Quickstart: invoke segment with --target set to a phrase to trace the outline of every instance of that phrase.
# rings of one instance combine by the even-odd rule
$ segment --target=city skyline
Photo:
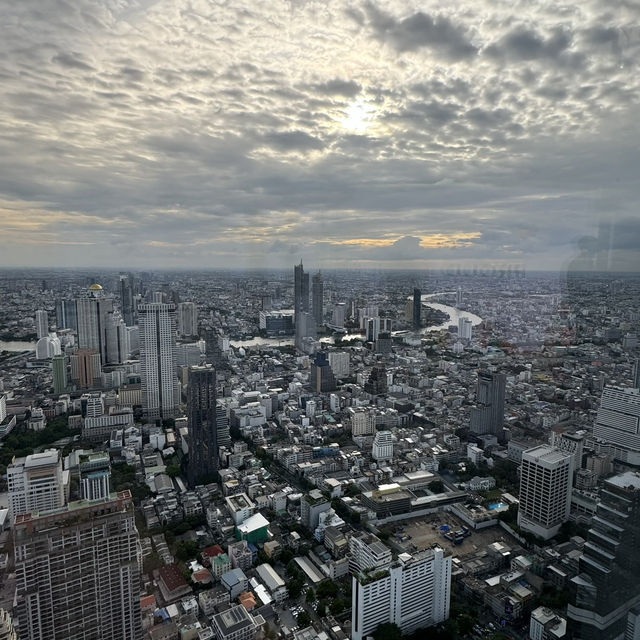
[[[638,271],[637,166],[635,115],[640,97],[637,69],[640,23],[637,8],[594,1],[517,7],[475,1],[444,8],[440,3],[315,3],[211,7],[207,2],[142,2],[118,7],[56,2],[47,13],[31,1],[2,9],[2,112],[0,206],[3,265],[174,267],[287,267],[299,254],[318,267],[440,268],[512,263],[526,269],[565,269],[586,252],[612,270]]]

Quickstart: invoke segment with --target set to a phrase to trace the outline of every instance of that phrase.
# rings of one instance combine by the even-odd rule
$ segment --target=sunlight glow
[[[371,125],[374,121],[377,109],[375,107],[361,100],[352,103],[345,109],[344,113],[345,117],[341,121],[341,125],[346,129],[352,132],[359,133],[365,132]]]

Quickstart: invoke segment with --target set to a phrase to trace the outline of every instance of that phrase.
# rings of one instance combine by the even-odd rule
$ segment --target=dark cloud
[[[378,39],[388,43],[400,52],[414,51],[424,47],[428,48],[442,55],[446,59],[456,61],[472,57],[477,54],[477,49],[469,40],[464,29],[453,23],[450,19],[440,16],[432,16],[422,12],[418,12],[406,18],[399,20],[377,8],[372,4],[368,4],[367,9],[370,25]]]
[[[315,90],[321,93],[332,96],[341,96],[349,98],[352,98],[359,94],[362,89],[361,85],[354,81],[349,81],[341,79],[333,79],[324,83],[313,85]]]
[[[66,53],[61,52],[54,56],[53,55],[52,61],[66,68],[83,70],[88,71],[95,71],[94,67],[83,61],[80,54],[72,52]]]
[[[324,146],[321,140],[302,131],[288,131],[286,132],[277,132],[266,135],[264,139],[267,144],[281,151],[300,151],[321,150]]]

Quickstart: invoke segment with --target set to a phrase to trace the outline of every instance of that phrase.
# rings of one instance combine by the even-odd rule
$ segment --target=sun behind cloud
[[[377,110],[374,106],[361,99],[358,99],[350,104],[344,111],[344,117],[340,122],[341,126],[348,131],[361,134],[367,131],[375,121]]]

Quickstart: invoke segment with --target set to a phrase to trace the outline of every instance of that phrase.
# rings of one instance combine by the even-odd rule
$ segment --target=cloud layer
[[[159,267],[286,266],[301,256],[319,266],[440,267],[506,263],[531,268],[563,268],[579,253],[579,238],[602,235],[603,224],[619,230],[607,235],[609,264],[632,270],[640,269],[637,238],[640,152],[637,117],[640,95],[640,9],[628,4],[592,0],[535,3],[477,0],[456,3],[319,1],[258,3],[193,0],[66,1],[23,0],[0,8],[0,264],[13,265]]]

